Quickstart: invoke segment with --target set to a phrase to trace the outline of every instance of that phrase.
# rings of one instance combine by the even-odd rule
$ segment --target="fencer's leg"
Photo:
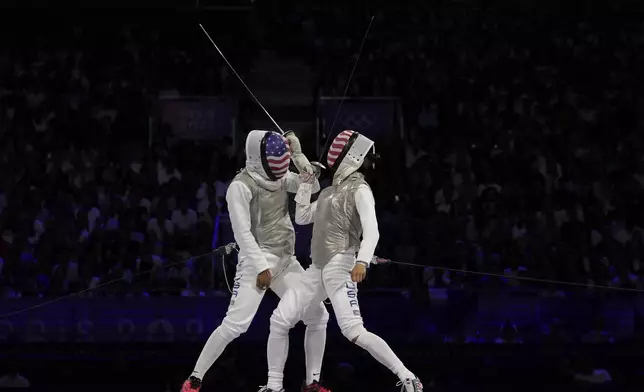
[[[323,271],[324,285],[332,304],[337,321],[343,335],[352,342],[369,352],[375,359],[391,371],[403,382],[410,379],[415,379],[413,373],[408,370],[383,339],[365,329],[361,315],[358,300],[358,288],[356,283],[351,281],[350,268],[340,263],[329,263]]]
[[[306,384],[309,385],[316,381],[320,381],[321,371],[326,342],[326,331],[329,318],[329,314],[322,301],[327,298],[324,290],[318,290],[319,295],[305,307],[300,317],[306,326],[305,338],[304,342],[306,366]],[[314,287],[318,284],[321,274],[321,270],[317,269],[313,265],[306,274],[302,267],[294,256],[291,263],[285,272],[283,281],[285,288],[292,287],[300,282],[304,282],[304,290],[310,287]],[[274,285],[274,291],[281,297],[279,285]]]
[[[326,342],[326,331],[329,315],[323,303],[319,301],[310,304],[305,308],[302,320],[306,326],[305,337],[306,379],[306,384],[309,385],[316,381],[320,381],[320,378]]]
[[[290,286],[283,294],[277,307],[271,316],[270,331],[267,347],[268,377],[267,387],[278,391],[283,388],[283,374],[288,353],[289,341],[288,333],[301,317],[304,309],[313,301],[321,302],[324,298],[318,299],[325,294],[321,285],[321,271],[311,267],[299,275],[300,279],[294,280],[292,284],[287,285],[285,280],[275,283],[276,294],[278,291],[279,283],[284,284],[283,288]],[[326,339],[326,330],[324,327],[323,342],[317,342],[315,349],[319,356],[323,357],[324,346]],[[308,339],[320,338],[320,335],[314,336]],[[321,372],[317,370],[312,372]]]
[[[237,272],[234,279],[233,286],[233,293],[229,307],[225,317],[220,326],[216,328],[207,341],[198,359],[192,374],[192,376],[201,380],[209,369],[219,357],[227,346],[229,344],[247,330],[251,323],[264,295],[265,291],[261,290],[256,287],[256,274],[253,266],[242,262],[238,266]]]

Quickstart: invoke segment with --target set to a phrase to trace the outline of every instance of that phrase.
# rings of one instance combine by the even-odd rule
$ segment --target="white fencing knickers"
[[[215,362],[228,344],[248,330],[266,291],[260,289],[256,286],[257,272],[256,267],[241,260],[238,264],[232,290],[233,294],[226,315],[221,324],[211,335],[205,345],[196,363],[192,376],[202,379],[207,371]],[[307,327],[307,334],[305,338],[305,345],[310,353],[307,357],[307,371],[319,373],[321,367],[326,339],[326,327],[329,315],[323,304],[316,302],[300,313],[302,320]],[[294,256],[289,256],[289,260],[279,262],[279,258],[271,254],[265,253],[265,257],[271,266],[271,271],[274,275],[270,287],[280,298],[300,280],[305,271]],[[286,266],[278,269],[281,264]]]
[[[351,280],[350,273],[355,264],[355,256],[351,254],[336,255],[322,270],[313,265],[307,269],[301,277],[299,282],[284,295],[271,317],[271,324],[268,345],[269,382],[268,388],[280,390],[281,385],[272,382],[272,375],[278,375],[283,373],[288,347],[288,332],[298,321],[301,317],[303,310],[311,305],[320,303],[328,297],[332,304],[342,334],[348,339],[368,351],[377,360],[388,368],[403,380],[414,376],[404,366],[385,342],[380,338],[364,328],[358,301],[358,291],[357,284]]]

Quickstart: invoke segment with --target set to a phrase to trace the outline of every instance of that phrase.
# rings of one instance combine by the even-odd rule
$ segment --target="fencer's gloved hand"
[[[311,162],[312,168],[315,176],[318,180],[321,175],[322,171],[323,170],[327,168],[322,164],[318,162]]]
[[[315,174],[312,166],[306,157],[302,152],[301,145],[299,140],[293,131],[287,131],[284,136],[286,138],[291,150],[291,158],[296,167],[301,174],[305,173],[311,175]]]
[[[317,177],[316,178],[315,174],[310,174],[305,172],[301,172],[299,175],[301,184],[308,184],[310,185],[314,184],[315,181]]]
[[[268,269],[258,274],[256,284],[259,289],[263,290],[267,290],[270,286],[272,278],[272,274],[270,270],[271,269]]]

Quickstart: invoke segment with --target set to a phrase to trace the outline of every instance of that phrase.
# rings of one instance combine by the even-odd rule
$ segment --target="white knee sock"
[[[202,380],[208,370],[220,356],[226,347],[234,338],[230,333],[228,334],[224,333],[224,327],[219,326],[210,336],[202,350],[192,374],[192,376]]]
[[[363,331],[355,341],[356,344],[367,351],[379,362],[385,366],[404,382],[407,378],[415,378],[415,376],[404,366],[402,362],[395,354],[384,340],[378,336],[368,331]]]
[[[305,346],[306,368],[306,384],[308,385],[316,381],[320,381],[320,376],[326,341],[326,328],[322,329],[314,329],[307,327],[305,334],[305,340],[304,342]]]
[[[277,332],[271,331],[268,338],[267,349],[268,375],[267,387],[275,391],[281,391],[283,387],[284,370],[289,348],[289,342],[288,329],[285,334],[281,331]]]

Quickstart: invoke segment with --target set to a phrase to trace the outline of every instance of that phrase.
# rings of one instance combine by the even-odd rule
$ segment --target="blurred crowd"
[[[437,268],[446,267],[504,274],[506,279],[486,279],[488,285],[526,286],[515,277],[525,276],[581,283],[587,286],[642,287],[640,261],[644,237],[644,215],[641,206],[644,178],[640,132],[644,126],[642,86],[644,27],[637,18],[575,18],[507,17],[479,6],[452,4],[448,6],[402,9],[391,15],[377,14],[349,92],[353,96],[401,96],[405,119],[404,135],[376,141],[385,148],[378,178],[373,181],[382,231],[379,255],[428,266],[423,270],[384,266],[367,285],[400,287],[410,285],[418,289],[480,285],[483,280]],[[170,144],[171,129],[150,136],[148,119],[160,94],[205,95],[234,94],[238,85],[215,52],[193,43],[201,32],[160,23],[154,26],[79,26],[29,35],[19,48],[5,43],[0,56],[0,233],[0,282],[6,297],[69,292],[120,277],[127,291],[171,291],[193,295],[206,289],[221,288],[208,257],[174,268],[155,268],[209,251],[225,209],[225,186],[244,159],[228,139],[216,145]],[[281,37],[277,32],[302,31],[286,40],[310,60],[318,77],[317,95],[341,95],[368,19],[339,8],[315,10],[298,5],[276,22],[265,23],[268,46]],[[236,64],[251,66],[255,47],[254,31],[221,38]],[[565,295],[559,286],[545,286],[550,295]],[[140,277],[137,273],[151,270],[156,272]]]
[[[641,132],[644,126],[642,84],[644,28],[640,18],[623,16],[586,17],[582,11],[572,16],[518,16],[466,3],[428,4],[377,14],[348,91],[351,96],[400,96],[404,105],[405,119],[404,139],[380,140],[384,162],[376,187],[383,235],[379,252],[393,258],[421,264],[506,274],[508,285],[526,285],[512,278],[523,276],[613,287],[642,288],[643,213],[644,167]],[[342,96],[369,17],[338,8],[332,12],[314,11],[302,25],[320,77],[319,95]],[[474,277],[428,267],[416,280],[436,287],[459,287]],[[548,287],[552,294],[563,295],[561,287]],[[395,275],[395,267],[385,275]],[[335,23],[326,22],[332,14]]]
[[[227,92],[228,70],[216,55],[203,54],[190,44],[197,34],[191,31],[176,31],[162,23],[153,26],[117,25],[87,24],[48,30],[46,26],[23,36],[19,42],[5,40],[0,50],[0,261],[0,289],[3,297],[21,297],[63,294],[97,286],[114,279],[123,279],[108,289],[152,295],[164,292],[192,295],[213,286],[211,257],[201,258],[173,268],[158,268],[211,251],[219,217],[227,185],[237,166],[231,140],[227,139],[216,145],[196,145],[190,142],[171,143],[172,133],[162,127],[156,134],[150,135],[149,118],[154,112],[154,101],[161,95],[221,95]],[[234,55],[245,56],[241,48]]]

